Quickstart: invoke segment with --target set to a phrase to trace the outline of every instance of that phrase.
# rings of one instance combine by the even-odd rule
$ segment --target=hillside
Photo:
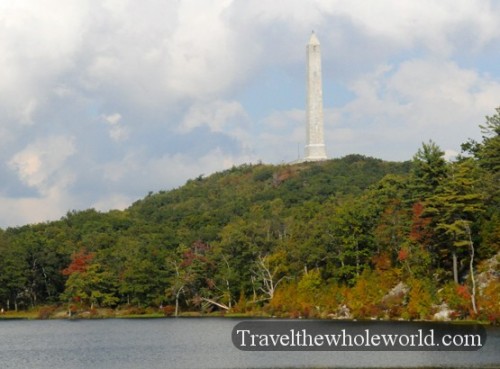
[[[471,164],[471,159],[452,164],[441,161],[431,162],[440,151],[433,143],[428,143],[412,162],[396,163],[355,155],[323,162],[288,165],[245,165],[191,180],[177,189],[149,194],[123,211],[98,212],[92,209],[70,212],[59,221],[8,229],[0,232],[0,305],[5,309],[27,309],[42,305],[63,306],[76,313],[95,308],[161,308],[168,314],[184,311],[207,311],[216,310],[289,316],[326,316],[428,318],[437,311],[437,304],[447,303],[457,317],[474,316],[495,320],[498,312],[489,299],[498,292],[498,281],[488,282],[482,287],[481,311],[470,313],[470,285],[467,268],[470,257],[467,247],[457,248],[445,232],[450,209],[439,209],[443,196],[456,186],[446,174],[452,165],[454,171]],[[490,210],[488,202],[481,204],[469,200],[483,197],[489,183],[483,180],[478,193],[467,193],[467,203],[475,211],[467,220],[476,243],[475,267],[479,268],[498,251],[495,229],[498,213]],[[465,176],[474,173],[465,167]],[[437,181],[436,171],[442,175]]]
[[[178,232],[185,229],[186,237],[182,236],[175,242],[185,242],[189,244],[197,240],[208,242],[218,239],[223,226],[238,217],[250,217],[252,208],[260,207],[267,208],[275,201],[280,201],[285,211],[301,207],[306,202],[321,203],[332,197],[342,197],[348,195],[358,195],[388,174],[409,174],[410,162],[403,163],[387,162],[358,155],[351,155],[340,159],[334,159],[322,162],[275,166],[262,164],[254,165],[242,165],[207,177],[190,180],[183,186],[177,189],[149,195],[145,198],[133,204],[128,210],[132,219],[151,225],[168,225]]]

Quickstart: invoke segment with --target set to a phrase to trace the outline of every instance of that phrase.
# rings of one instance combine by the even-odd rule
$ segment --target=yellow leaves
[[[375,271],[365,270],[357,280],[355,285],[350,289],[346,291],[346,303],[350,310],[353,317],[360,318],[384,317],[386,313],[385,313],[382,301],[384,297],[388,292],[394,283],[395,274],[391,270],[385,271]]]
[[[494,279],[487,284],[481,291],[477,299],[477,301],[480,311],[481,316],[480,317],[493,323],[500,324],[500,304],[499,300],[500,292],[500,279]]]
[[[425,319],[429,318],[432,312],[433,298],[430,292],[430,288],[429,284],[426,280],[416,279],[410,279],[409,284],[410,288],[408,305],[406,310],[409,318],[412,319]]]

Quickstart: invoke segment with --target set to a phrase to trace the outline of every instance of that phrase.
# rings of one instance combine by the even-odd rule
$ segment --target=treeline
[[[463,153],[453,162],[446,162],[438,145],[431,141],[424,143],[410,162],[396,163],[355,155],[323,162],[273,166],[261,164],[240,166],[207,177],[199,176],[177,189],[148,195],[125,210],[103,213],[92,210],[70,212],[59,221],[0,230],[0,306],[6,310],[28,309],[42,305],[63,306],[75,311],[105,307],[161,307],[168,313],[217,310],[281,316],[328,317],[430,318],[447,307],[452,318],[468,317],[498,321],[500,288],[498,272],[500,230],[499,193],[500,151],[500,111],[498,107],[497,114],[485,119],[482,142],[468,141],[462,145]]]

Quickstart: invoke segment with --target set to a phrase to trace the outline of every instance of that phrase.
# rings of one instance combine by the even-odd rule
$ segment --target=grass
[[[120,309],[100,308],[75,312],[71,317],[75,319],[105,319],[109,318],[130,319],[156,319],[172,317],[174,316],[152,308],[136,308],[132,307]],[[12,320],[55,319],[69,319],[67,308],[63,307],[52,307],[42,306],[34,309],[19,311],[8,311],[0,314],[0,320]],[[204,318],[215,317],[219,318],[224,317],[233,319],[258,318],[273,318],[269,315],[262,312],[239,312],[227,313],[218,311],[209,313],[204,313],[193,311],[185,311],[179,313],[179,317],[187,318],[191,317],[195,318],[206,317]],[[448,323],[468,325],[469,324],[476,324],[491,325],[489,321],[469,320],[457,320],[449,321]]]
[[[8,311],[0,314],[0,320],[23,319],[37,319],[38,317],[38,311],[34,310],[30,310],[28,311]]]

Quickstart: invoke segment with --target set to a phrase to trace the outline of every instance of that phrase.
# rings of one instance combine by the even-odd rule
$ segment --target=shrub
[[[493,324],[498,325],[500,324],[500,305],[499,301],[500,291],[500,282],[497,280],[492,280],[482,289],[477,297],[477,302],[479,309],[479,319],[487,320]]]
[[[162,307],[162,311],[165,316],[170,316],[174,315],[175,311],[175,306],[171,305],[169,305]]]
[[[293,282],[289,283],[284,283],[279,286],[275,292],[272,300],[270,301],[269,306],[273,314],[279,315],[284,313],[287,314],[291,312],[296,311],[299,316],[300,314],[300,302],[297,293],[297,284]]]
[[[471,307],[471,303],[470,294],[467,285],[458,285],[453,282],[448,282],[440,292],[440,298],[447,304],[450,309],[454,311],[453,316],[456,318],[464,318],[470,314]]]
[[[408,304],[406,310],[408,318],[413,319],[424,319],[429,318],[432,313],[433,298],[431,293],[430,282],[425,279],[421,279],[412,278],[408,282],[410,288]]]
[[[380,301],[385,291],[381,287],[381,279],[379,274],[369,270],[365,270],[361,276],[357,280],[355,285],[349,290],[348,290],[346,295],[347,299],[347,304],[354,318],[368,318],[379,317],[382,315],[382,311],[380,307]]]
[[[49,319],[52,315],[55,312],[56,308],[55,306],[42,306],[38,311],[38,319]]]

